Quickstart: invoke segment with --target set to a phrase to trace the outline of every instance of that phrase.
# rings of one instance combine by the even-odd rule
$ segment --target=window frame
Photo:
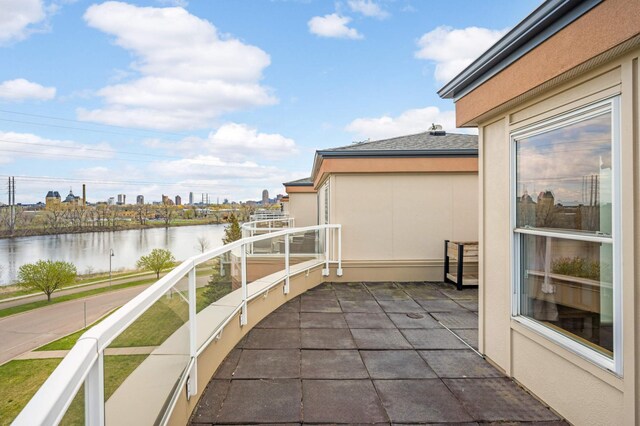
[[[620,104],[620,95],[586,105],[574,110],[558,114],[544,120],[510,132],[509,138],[510,172],[510,257],[512,306],[511,319],[569,351],[621,377],[623,373],[622,277],[621,252],[622,243],[621,220],[621,211]],[[599,116],[611,112],[612,186],[612,234],[584,234],[568,231],[517,227],[517,181],[516,144],[518,140],[552,131]],[[522,285],[521,280],[521,235],[529,235],[612,244],[613,304],[613,359],[538,321],[521,314]]]

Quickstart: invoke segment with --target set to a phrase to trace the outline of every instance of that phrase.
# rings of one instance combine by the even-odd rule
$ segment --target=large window
[[[549,120],[543,123],[512,134],[514,161],[514,245],[514,316],[521,322],[579,354],[617,373],[621,373],[621,339],[620,308],[621,286],[618,249],[620,242],[619,219],[618,99],[614,98]]]

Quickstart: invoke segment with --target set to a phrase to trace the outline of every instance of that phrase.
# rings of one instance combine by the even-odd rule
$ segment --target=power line
[[[133,185],[137,186],[142,185],[154,185],[171,186],[176,185],[191,188],[205,188],[209,189],[217,183],[206,184],[202,183],[186,183],[174,182],[152,181],[119,180],[98,180],[90,179],[72,178],[43,176],[34,176],[16,175],[17,178],[28,181],[50,181],[76,183],[89,183],[99,185]],[[7,175],[0,175],[3,177],[10,177]]]
[[[56,144],[48,144],[31,142],[15,141],[8,140],[4,139],[0,139],[0,142],[15,144],[26,145],[42,146],[51,148],[55,148],[76,150],[89,151],[102,152],[114,154],[121,154],[142,156],[163,158],[174,159],[182,159],[182,157],[172,156],[157,154],[140,153],[127,151],[114,150],[94,148],[81,147],[73,146],[67,146]]]
[[[52,116],[29,113],[0,109],[0,112],[10,114],[32,117],[49,119],[75,123],[81,124],[114,128],[129,130],[139,132],[144,132],[156,134],[164,134],[178,136],[183,137],[187,137],[191,135],[181,133],[147,129],[135,128],[117,125],[97,123],[86,122],[78,120],[64,118]]]
[[[0,149],[0,152],[7,152],[25,154],[33,154],[34,156],[57,157],[70,157],[84,159],[92,159],[108,161],[125,161],[129,162],[132,161],[139,162],[154,163],[155,161],[151,160],[135,159],[135,160],[124,158],[108,158],[97,156],[66,154],[53,153],[41,152],[18,150]]]

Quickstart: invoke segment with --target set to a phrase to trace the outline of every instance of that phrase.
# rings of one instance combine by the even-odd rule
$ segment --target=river
[[[168,248],[177,260],[183,260],[200,252],[198,237],[205,237],[211,249],[221,246],[225,225],[200,225],[163,228],[157,228],[103,232],[51,235],[0,239],[0,285],[8,285],[14,283],[20,266],[40,260],[61,260],[73,263],[80,274],[109,271],[109,252],[113,248],[112,271],[133,269],[140,256],[148,254],[154,248]]]

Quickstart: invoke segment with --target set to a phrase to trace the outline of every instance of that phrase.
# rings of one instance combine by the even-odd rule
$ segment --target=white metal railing
[[[256,211],[254,214],[250,215],[250,220],[255,221],[273,219],[283,219],[288,217],[288,213],[275,210],[263,210],[261,211]]]
[[[241,226],[243,238],[251,237],[257,235],[281,230],[284,228],[291,228],[295,226],[295,219],[290,217],[281,217],[278,218],[255,220],[243,223]]]
[[[330,264],[337,264],[336,274],[342,275],[341,251],[341,224],[329,224],[299,228],[288,228],[267,234],[248,237],[202,254],[189,258],[104,320],[84,333],[62,361],[14,421],[13,425],[55,425],[60,423],[80,389],[84,384],[84,417],[86,425],[104,425],[106,408],[104,363],[105,349],[127,328],[180,282],[184,277],[188,277],[188,297],[182,297],[188,304],[188,352],[188,358],[167,399],[168,403],[162,404],[158,413],[153,413],[161,424],[166,424],[180,394],[186,386],[187,398],[197,394],[197,358],[215,338],[219,338],[223,328],[240,312],[240,326],[246,325],[248,320],[248,301],[263,294],[276,285],[284,282],[284,292],[288,294],[290,276],[318,265],[323,265],[322,276],[329,276]],[[196,313],[196,267],[220,256],[240,252],[240,296],[236,307],[227,312],[225,319],[212,325],[207,320],[199,323],[211,326],[211,331],[196,329],[197,317],[205,312]],[[283,245],[284,270],[277,274],[271,274],[273,282],[262,283],[249,291],[248,287],[258,283],[247,284],[247,258],[251,256],[247,250],[251,245],[269,239],[275,239]],[[307,235],[315,232],[322,244],[316,246],[318,256],[305,265],[305,269],[293,269],[291,262],[295,234]],[[197,336],[203,332],[210,337],[199,342]],[[126,395],[130,399],[136,400],[141,395]],[[167,373],[161,369],[156,375],[162,376]],[[150,409],[141,404],[138,409]]]

